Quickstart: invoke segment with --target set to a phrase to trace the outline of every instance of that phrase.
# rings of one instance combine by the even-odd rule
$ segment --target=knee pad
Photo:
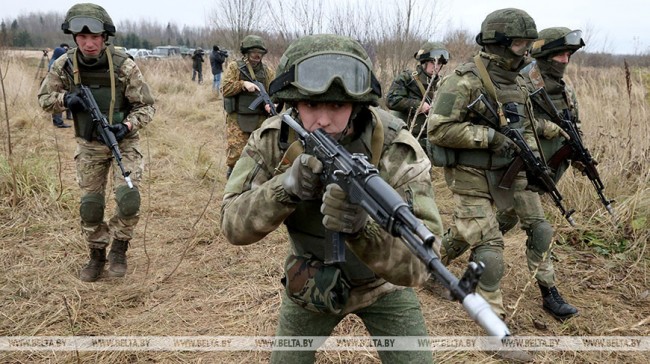
[[[545,252],[549,249],[552,240],[553,234],[553,230],[551,225],[547,221],[543,221],[538,223],[533,224],[530,228],[526,230],[528,236],[527,245],[528,249],[530,249],[534,251],[541,256]]]
[[[441,247],[441,256],[444,264],[448,264],[452,260],[460,256],[469,249],[470,245],[464,241],[453,239],[450,229],[442,236]]]
[[[477,262],[483,262],[485,269],[479,280],[479,286],[486,291],[493,292],[499,289],[500,281],[504,273],[503,248],[494,246],[482,245],[473,250],[472,256],[472,261]]]
[[[123,185],[116,188],[115,197],[118,209],[118,216],[121,218],[129,218],[135,216],[139,212],[140,204],[140,196],[139,191],[136,186],[132,189],[125,185]]]
[[[505,234],[516,226],[519,220],[519,219],[514,210],[500,210],[496,212],[496,217],[499,224],[499,229],[504,236]]]
[[[80,209],[80,215],[81,219],[84,223],[93,224],[97,224],[103,222],[105,204],[105,200],[104,195],[97,193],[89,193],[81,196]]]

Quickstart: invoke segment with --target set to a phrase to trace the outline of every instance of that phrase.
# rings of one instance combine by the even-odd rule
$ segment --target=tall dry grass
[[[87,248],[79,233],[78,212],[79,191],[76,186],[73,156],[75,143],[70,129],[53,129],[50,116],[40,110],[35,99],[39,83],[34,78],[39,59],[1,55],[0,62],[5,78],[14,167],[7,163],[7,128],[0,128],[3,145],[0,166],[0,336],[41,335],[274,335],[280,301],[282,267],[288,243],[280,230],[257,244],[243,248],[229,245],[219,232],[219,207],[225,180],[225,116],[220,102],[211,91],[209,69],[203,85],[192,84],[190,62],[147,62],[140,65],[156,96],[156,116],[141,138],[146,165],[141,218],[129,253],[129,272],[123,279],[102,278],[95,283],[82,283],[77,277],[79,268],[86,262]],[[539,294],[525,266],[524,234],[516,232],[506,238],[506,274],[503,284],[509,326],[518,335],[650,335],[650,309],[647,241],[648,187],[647,133],[645,123],[647,70],[632,70],[632,107],[627,99],[624,76],[619,69],[570,69],[570,79],[578,89],[587,143],[598,160],[608,197],[616,199],[621,223],[612,225],[584,178],[568,173],[560,187],[568,205],[578,209],[579,234],[568,229],[549,203],[547,211],[559,229],[558,240],[570,242],[555,248],[557,281],[565,298],[581,310],[581,316],[561,325],[542,312]],[[267,362],[269,352],[0,352],[0,363],[108,363]],[[430,335],[481,335],[481,329],[470,321],[457,303],[444,301],[426,291],[418,290]],[[536,363],[649,362],[648,353],[566,352],[538,352]],[[322,352],[317,355],[317,363],[378,363],[376,351],[360,352]],[[492,363],[498,359],[481,352],[434,352],[436,361]],[[451,202],[445,185],[437,175],[433,180],[444,220],[450,220]],[[336,328],[335,335],[367,335],[360,320],[349,316]],[[629,241],[612,255],[602,255],[586,245],[598,238],[609,251],[615,242]],[[464,270],[463,258],[449,268],[458,275]],[[626,128],[636,122],[640,127],[629,134]],[[13,169],[18,180],[16,187],[9,172]],[[18,205],[10,205],[15,190]],[[110,198],[108,212],[115,206]]]

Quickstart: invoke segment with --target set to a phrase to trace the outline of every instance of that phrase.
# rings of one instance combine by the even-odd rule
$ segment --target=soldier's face
[[[254,49],[248,52],[248,58],[250,63],[254,65],[260,63],[264,55],[264,51]]]
[[[80,33],[75,35],[75,40],[80,50],[84,56],[91,57],[96,57],[100,54],[104,47],[104,38],[102,34],[92,34]]]
[[[564,64],[568,64],[570,60],[571,52],[569,51],[565,51],[560,53],[559,53],[550,58],[552,59],[551,60]]]
[[[331,135],[336,135],[342,133],[347,127],[352,111],[353,107],[352,103],[313,103],[302,101],[297,103],[297,108],[304,127],[307,131],[312,132],[320,127],[327,133]]]
[[[424,72],[430,77],[434,74],[435,74],[439,73],[442,66],[441,62],[436,62],[432,60],[424,63]]]
[[[516,55],[521,56],[525,55],[529,50],[532,45],[533,41],[529,39],[526,39],[514,38],[510,46],[511,51]]]

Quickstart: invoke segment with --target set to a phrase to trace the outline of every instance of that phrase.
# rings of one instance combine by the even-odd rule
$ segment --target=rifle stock
[[[450,290],[456,300],[462,303],[469,315],[491,335],[501,339],[510,335],[507,326],[492,310],[487,302],[480,296],[474,292],[483,269],[483,264],[470,263],[462,279],[456,278],[442,263],[432,250],[436,237],[411,211],[408,205],[392,187],[380,177],[377,168],[368,162],[365,156],[360,154],[352,154],[321,129],[309,133],[290,116],[290,109],[282,117],[283,122],[295,130],[302,140],[306,153],[313,155],[323,163],[323,177],[325,183],[337,183],[347,194],[350,202],[360,205],[377,224],[388,233],[401,239],[415,256],[426,265],[430,272],[446,287]],[[341,250],[341,246],[332,248],[335,252]],[[344,244],[342,239],[336,243]]]

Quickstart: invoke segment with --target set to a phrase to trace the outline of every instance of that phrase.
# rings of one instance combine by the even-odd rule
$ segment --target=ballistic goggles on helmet
[[[269,90],[272,95],[290,85],[295,87],[306,95],[316,95],[325,93],[337,78],[349,96],[363,96],[372,91],[379,95],[381,94],[379,82],[375,78],[371,71],[370,64],[354,55],[346,53],[323,52],[309,55],[300,59],[293,64],[290,69],[277,77],[271,84]]]
[[[438,60],[438,63],[445,64],[447,63],[450,58],[449,52],[446,50],[432,50],[432,51],[418,55],[417,59],[423,61],[421,62],[432,60]]]
[[[85,17],[75,17],[70,19],[67,23],[67,29],[62,30],[68,30],[74,34],[81,33],[85,27],[89,30],[88,31],[94,34],[104,33],[106,30],[103,22],[95,18]]]
[[[541,48],[542,51],[549,50],[565,46],[572,47],[581,47],[585,45],[585,44],[582,38],[582,30],[576,30],[571,32],[570,32],[563,37],[552,41],[543,45]]]

